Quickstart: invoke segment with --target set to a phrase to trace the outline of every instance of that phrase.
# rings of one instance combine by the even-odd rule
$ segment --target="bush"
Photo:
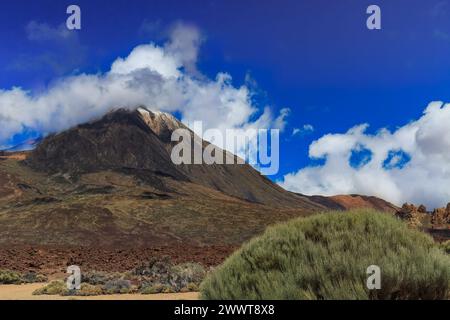
[[[186,263],[174,266],[170,270],[169,282],[171,286],[175,292],[179,292],[182,288],[186,288],[189,284],[194,285],[199,285],[206,275],[206,272],[202,265],[195,263]]]
[[[20,274],[16,272],[8,270],[0,270],[0,284],[18,284],[22,283],[22,278]]]
[[[20,274],[20,273],[9,270],[0,270],[0,284],[15,284],[30,283],[45,282],[47,281],[47,277],[43,276],[43,275],[32,272],[31,272],[24,274]]]
[[[231,256],[202,283],[201,294],[202,299],[445,299],[449,297],[450,287],[450,257],[444,254],[434,243],[431,237],[419,231],[408,229],[406,225],[388,214],[361,209],[348,212],[330,212],[306,218],[300,218],[268,229],[263,235],[252,240]],[[368,290],[366,286],[367,277],[366,270],[369,265],[378,265],[381,269],[381,290]]]
[[[140,292],[145,294],[158,293],[163,293],[180,292],[183,288],[185,291],[189,284],[191,288],[199,285],[206,275],[206,271],[202,265],[197,263],[184,263],[177,265],[173,265],[168,259],[158,260],[155,259],[147,262],[132,271],[132,276],[138,277],[138,281],[141,283]]]
[[[448,241],[441,243],[441,248],[448,254],[450,254],[450,240],[446,240]]]
[[[190,283],[185,287],[184,287],[179,291],[182,292],[195,292],[199,291],[199,286],[195,283]]]
[[[34,291],[32,295],[67,295],[69,291],[65,282],[61,280],[57,280],[51,282],[47,285]]]
[[[130,281],[121,279],[114,279],[116,280],[111,280],[106,283],[103,287],[105,292],[108,294],[119,294],[130,293],[132,287]]]
[[[143,294],[156,294],[160,293],[164,291],[166,287],[162,284],[158,283],[154,284],[147,284],[143,285],[140,289],[140,293]]]
[[[117,273],[110,273],[98,271],[89,271],[82,274],[81,282],[89,284],[94,285],[104,285],[109,281],[122,278],[121,277],[121,275]]]
[[[86,283],[82,283],[81,286],[80,290],[68,290],[62,293],[62,295],[67,296],[94,296],[101,295],[103,294],[103,290],[101,286],[97,285],[93,285]]]
[[[137,267],[133,270],[132,274],[139,276],[153,277],[156,276],[167,275],[170,269],[173,265],[171,262],[169,257],[165,257],[158,259],[154,258],[144,263]]]
[[[86,283],[82,283],[80,290],[74,290],[76,289],[69,290],[65,281],[61,280],[56,280],[51,282],[47,285],[34,291],[32,295],[50,295],[73,296],[95,296],[104,294],[102,286],[97,285],[93,285]]]
[[[34,272],[30,272],[25,274],[22,276],[22,282],[25,283],[40,283],[48,281],[48,278],[45,276]]]

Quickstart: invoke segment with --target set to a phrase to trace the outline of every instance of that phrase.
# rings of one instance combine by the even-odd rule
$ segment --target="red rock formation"
[[[450,203],[448,203],[446,207],[447,208],[439,208],[434,210],[432,214],[432,218],[431,221],[434,227],[441,227],[450,224]]]
[[[418,208],[412,204],[405,203],[400,210],[396,212],[396,216],[403,220],[405,220],[410,226],[414,227],[418,227],[422,226],[422,221],[425,214],[426,213],[420,212],[424,210],[424,206],[421,206]]]

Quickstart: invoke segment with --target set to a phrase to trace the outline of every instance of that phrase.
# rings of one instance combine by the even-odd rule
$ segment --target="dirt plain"
[[[199,296],[198,292],[159,294],[151,294],[147,295],[139,294],[116,294],[110,295],[88,296],[75,296],[77,297],[54,295],[32,295],[33,291],[42,287],[46,284],[44,283],[34,283],[36,284],[12,285],[0,285],[0,300],[198,300]]]
[[[196,247],[184,245],[147,248],[129,248],[117,249],[82,247],[74,247],[70,248],[60,247],[40,247],[22,246],[6,248],[0,248],[0,269],[17,271],[22,273],[29,272],[35,272],[49,276],[51,278],[60,276],[66,272],[67,266],[76,265],[85,271],[125,272],[137,267],[143,263],[152,259],[162,259],[168,256],[174,264],[189,262],[197,262],[207,267],[216,266],[226,259],[236,248],[232,246],[210,246]]]

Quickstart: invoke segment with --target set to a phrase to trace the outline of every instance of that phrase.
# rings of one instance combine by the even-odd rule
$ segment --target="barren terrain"
[[[146,295],[142,294],[116,294],[110,295],[88,296],[75,296],[77,297],[54,295],[32,295],[33,291],[44,286],[44,283],[34,283],[36,284],[13,285],[0,285],[0,300],[197,300],[199,295],[197,292],[179,293],[157,294],[150,294]]]

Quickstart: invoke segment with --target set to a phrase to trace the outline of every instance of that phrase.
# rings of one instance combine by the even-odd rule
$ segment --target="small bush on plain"
[[[23,282],[20,274],[16,272],[8,270],[0,270],[0,284],[19,284]]]
[[[131,282],[128,280],[121,279],[117,279],[115,280],[111,280],[105,283],[103,287],[105,293],[110,294],[119,294],[130,293],[130,292],[132,288]]]
[[[34,291],[32,295],[67,295],[69,290],[68,291],[67,286],[65,282],[61,280],[56,280],[51,282],[45,286]]]

